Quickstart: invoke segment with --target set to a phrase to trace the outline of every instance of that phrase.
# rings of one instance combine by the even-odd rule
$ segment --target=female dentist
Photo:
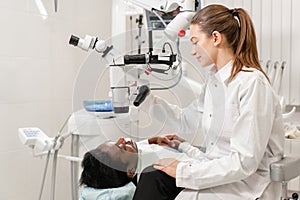
[[[159,160],[147,169],[141,176],[134,196],[135,200],[160,199],[171,199],[208,200],[213,199],[234,200],[275,199],[279,198],[280,185],[271,181],[269,167],[270,163],[280,160],[283,155],[284,136],[281,109],[278,99],[269,83],[268,78],[261,68],[257,52],[255,31],[251,19],[245,10],[241,8],[229,9],[221,5],[210,5],[200,10],[193,18],[190,25],[190,39],[193,44],[192,54],[196,57],[202,66],[214,65],[210,71],[208,79],[203,91],[203,100],[198,100],[203,107],[203,113],[196,109],[192,112],[174,107],[158,97],[151,96],[148,101],[152,104],[160,104],[170,112],[172,112],[172,119],[182,124],[189,123],[189,119],[201,118],[201,126],[206,137],[205,142],[206,151],[203,152],[176,136],[166,136],[168,144],[187,154],[192,160],[184,162],[171,158]]]

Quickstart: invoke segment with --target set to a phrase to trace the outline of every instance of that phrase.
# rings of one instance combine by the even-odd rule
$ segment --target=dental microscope
[[[177,41],[176,48],[177,52],[173,53],[173,48],[170,42],[165,42],[160,49],[163,56],[153,53],[152,27],[148,27],[149,52],[141,54],[139,45],[138,54],[131,54],[123,55],[123,62],[116,64],[114,59],[116,58],[109,56],[113,54],[114,48],[114,44],[106,44],[106,41],[96,38],[98,37],[86,35],[84,39],[73,35],[70,37],[69,44],[86,51],[93,50],[101,54],[101,57],[107,60],[107,63],[110,63],[109,69],[111,95],[114,113],[128,113],[129,111],[130,99],[133,99],[133,105],[138,106],[142,103],[151,90],[158,90],[169,89],[175,86],[175,84],[162,88],[156,88],[150,87],[149,80],[140,78],[140,75],[144,73],[148,75],[151,73],[168,74],[177,72],[179,83],[181,76],[181,68],[179,67],[181,63],[181,57],[179,49],[179,38],[185,36],[185,32],[194,13],[199,5],[198,1],[192,0],[168,0],[129,0],[127,1],[155,14],[165,26],[163,31],[167,39],[171,41]],[[169,13],[174,12],[177,14],[166,24],[158,13]],[[170,50],[169,55],[166,55],[166,47],[169,46]],[[139,18],[139,28],[141,27],[143,19]],[[130,82],[126,80],[130,78]]]

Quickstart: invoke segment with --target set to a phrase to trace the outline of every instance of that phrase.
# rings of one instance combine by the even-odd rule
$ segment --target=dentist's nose
[[[194,46],[193,46],[190,53],[192,54],[190,55],[196,56],[197,51],[196,50]]]

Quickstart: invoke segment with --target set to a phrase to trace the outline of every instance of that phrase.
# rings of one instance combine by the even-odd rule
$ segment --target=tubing
[[[41,187],[39,195],[39,198],[37,199],[42,200],[42,196],[44,185],[47,172],[47,170],[49,162],[50,155],[51,151],[48,151],[47,158],[46,157],[46,161],[43,177]]]
[[[55,199],[55,188],[56,174],[57,160],[58,150],[55,150],[53,158],[53,163],[52,174],[51,189],[51,195],[50,199],[53,200]]]

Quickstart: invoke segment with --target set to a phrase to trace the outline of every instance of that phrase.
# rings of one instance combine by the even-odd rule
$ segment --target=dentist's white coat
[[[202,153],[199,149],[192,146],[186,142],[179,145],[179,150],[186,153],[195,160],[184,162],[180,162],[176,171],[176,185],[179,187],[189,188],[183,190],[175,199],[204,200],[214,200],[218,199],[231,200],[253,200],[257,198],[269,200],[278,198],[280,193],[280,184],[271,183],[269,168],[270,163],[280,160],[283,155],[284,136],[281,109],[277,96],[274,92],[267,80],[261,72],[255,69],[250,69],[254,72],[239,72],[235,78],[229,83],[228,82],[232,66],[231,61],[219,71],[213,67],[209,75],[208,80],[199,99],[185,109],[181,109],[168,103],[159,97],[150,96],[146,104],[152,108],[152,112],[155,117],[160,119],[162,110],[167,114],[168,123],[178,127],[182,131],[189,131],[202,128],[205,135],[205,141],[206,153]]]

